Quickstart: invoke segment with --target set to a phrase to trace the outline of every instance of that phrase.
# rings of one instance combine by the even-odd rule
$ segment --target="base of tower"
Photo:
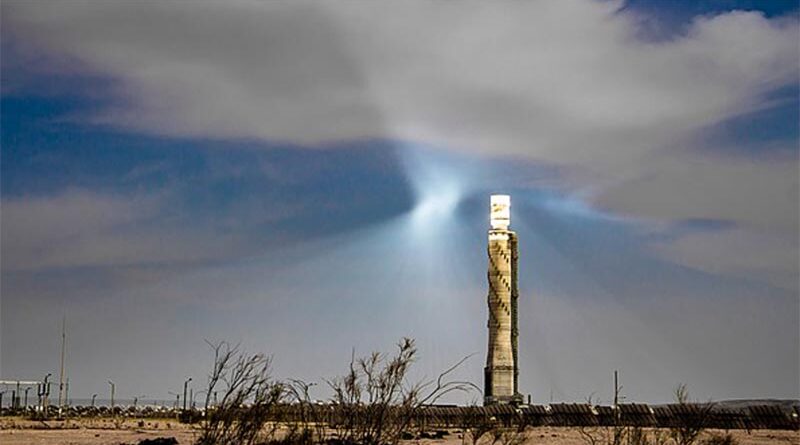
[[[524,404],[524,398],[522,394],[518,393],[512,396],[486,396],[484,399],[484,406],[497,405],[514,405],[516,406]]]

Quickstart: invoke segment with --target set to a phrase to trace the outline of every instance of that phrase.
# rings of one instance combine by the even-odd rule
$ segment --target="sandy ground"
[[[63,422],[38,422],[16,419],[0,419],[0,445],[33,445],[37,444],[68,445],[107,445],[136,444],[142,439],[162,437],[175,437],[181,445],[191,445],[197,436],[197,430],[190,426],[177,423],[174,419],[149,419],[141,421],[128,421],[116,424],[109,420],[87,420]],[[577,428],[551,427],[530,428],[526,432],[525,445],[545,444],[552,445],[586,445]],[[800,432],[769,430],[756,430],[748,434],[746,431],[730,431],[741,445],[787,444],[800,445]],[[431,440],[409,441],[408,445],[462,445],[460,432],[454,431],[443,440]],[[721,434],[725,432],[712,430],[704,434]],[[482,441],[481,445],[489,445],[489,441]]]
[[[190,426],[181,424],[174,419],[160,419],[128,420],[121,422],[116,422],[106,419],[84,419],[77,421],[51,421],[45,422],[16,419],[2,419],[0,423],[0,444],[5,445],[51,444],[56,445],[108,445],[135,444],[144,439],[151,439],[161,437],[175,437],[181,445],[193,443],[197,435],[197,431]]]

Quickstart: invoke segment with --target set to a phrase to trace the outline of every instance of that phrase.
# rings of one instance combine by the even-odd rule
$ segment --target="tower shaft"
[[[514,357],[512,341],[512,324],[511,273],[512,255],[511,250],[512,238],[507,231],[493,231],[489,233],[488,255],[489,259],[488,280],[489,289],[488,296],[489,315],[488,320],[488,329],[489,333],[487,359],[485,371],[485,390],[486,404],[509,401],[514,394]]]
[[[499,203],[495,202],[497,196],[492,196],[492,227],[488,235],[488,307],[489,311],[488,324],[488,342],[487,359],[484,375],[484,404],[509,403],[521,403],[522,397],[518,390],[518,333],[517,304],[518,300],[517,279],[517,264],[518,254],[516,233],[508,229],[510,199],[504,196]]]

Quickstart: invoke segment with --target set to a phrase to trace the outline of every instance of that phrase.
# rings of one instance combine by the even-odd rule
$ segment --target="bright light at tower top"
[[[490,221],[492,229],[499,230],[507,230],[510,224],[510,208],[511,204],[509,195],[491,195],[490,202],[491,209],[490,212]]]

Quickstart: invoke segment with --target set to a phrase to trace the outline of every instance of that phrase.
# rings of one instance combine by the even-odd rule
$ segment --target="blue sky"
[[[512,194],[512,225],[521,239],[521,386],[536,401],[610,399],[609,378],[619,368],[629,400],[665,402],[680,382],[699,398],[800,397],[798,277],[798,22],[796,2],[520,2],[465,6],[437,3],[377,7],[358,3],[201,3],[189,10],[172,3],[2,2],[1,191],[2,252],[0,371],[2,378],[37,378],[58,368],[59,320],[66,313],[69,330],[68,372],[75,398],[104,392],[107,378],[118,383],[118,395],[166,398],[189,374],[201,381],[211,356],[203,339],[242,342],[247,349],[274,354],[276,374],[319,382],[344,371],[351,351],[389,350],[401,335],[416,337],[422,354],[414,377],[430,377],[467,354],[476,354],[459,372],[479,384],[485,355],[487,196],[499,192]]]

